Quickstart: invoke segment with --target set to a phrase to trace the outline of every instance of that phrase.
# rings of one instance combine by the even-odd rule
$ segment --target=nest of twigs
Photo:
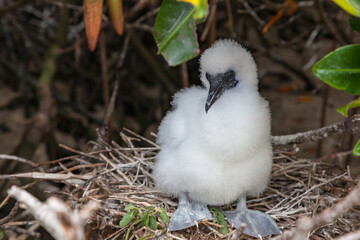
[[[229,233],[225,235],[221,234],[218,225],[210,221],[201,222],[198,227],[193,227],[183,231],[166,233],[166,226],[157,215],[158,230],[154,231],[149,227],[145,227],[140,224],[129,224],[125,227],[121,228],[118,223],[127,212],[124,207],[130,204],[139,208],[153,206],[157,209],[165,208],[169,218],[177,206],[177,200],[165,196],[155,189],[152,173],[155,158],[159,148],[156,143],[125,129],[121,136],[123,141],[120,145],[114,142],[108,143],[100,135],[97,141],[91,144],[92,150],[87,153],[74,150],[64,146],[67,150],[72,151],[75,155],[43,164],[34,168],[34,172],[43,172],[43,178],[37,177],[35,184],[42,182],[54,183],[59,187],[58,191],[45,191],[50,196],[56,196],[64,200],[73,209],[80,209],[83,205],[92,200],[100,203],[100,207],[87,223],[85,232],[87,239],[136,239],[145,239],[230,239],[237,231],[229,226]],[[356,185],[356,181],[351,178],[346,170],[320,162],[297,158],[295,151],[274,150],[274,161],[271,181],[265,192],[257,197],[248,199],[247,203],[249,208],[266,212],[274,218],[282,231],[295,227],[296,221],[302,216],[314,216],[324,209],[332,206],[347,194]],[[25,235],[39,237],[39,232],[34,225],[38,224],[26,210],[21,211],[15,206],[8,216],[0,221],[0,227],[7,236],[16,236]],[[358,228],[358,211],[354,208],[349,212],[332,223],[317,229],[311,232],[310,239],[330,239],[353,231]],[[51,179],[47,178],[48,173],[70,176],[56,179],[53,174]],[[220,209],[234,208],[236,205],[222,206]],[[241,239],[253,239],[242,234]],[[10,199],[6,198],[0,206],[0,208]]]

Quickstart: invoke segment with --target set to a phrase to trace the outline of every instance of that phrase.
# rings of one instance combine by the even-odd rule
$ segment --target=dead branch
[[[0,175],[0,179],[7,179],[26,178],[38,179],[57,180],[63,180],[76,179],[80,179],[87,180],[92,178],[93,177],[91,174],[77,175],[70,173],[65,174],[53,173],[33,172],[29,172],[27,173],[7,174]]]
[[[356,205],[360,204],[360,184],[358,184],[344,199],[336,204],[333,208],[329,208],[324,210],[318,215],[312,218],[307,217],[303,217],[297,221],[296,228],[285,232],[280,236],[272,239],[277,240],[300,240],[307,239],[308,234],[313,230],[317,228],[333,222],[338,218],[347,212]],[[353,239],[352,237],[348,239]]]
[[[26,191],[14,186],[12,186],[8,193],[22,203],[40,223],[56,240],[80,240],[84,239],[84,226],[87,220],[98,207],[98,203],[92,201],[85,205],[81,211],[70,211],[67,205],[62,201],[51,196],[45,203],[43,203]]]
[[[357,114],[350,117],[346,118],[342,121],[333,124],[325,127],[296,134],[279,136],[272,136],[271,140],[273,145],[280,145],[295,144],[318,140],[337,134],[347,131],[351,133],[356,136],[359,136],[360,131],[359,126],[360,119],[360,115]]]

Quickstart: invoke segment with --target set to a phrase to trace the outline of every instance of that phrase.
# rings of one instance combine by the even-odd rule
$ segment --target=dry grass
[[[63,199],[74,209],[78,209],[91,200],[101,203],[101,208],[87,225],[87,239],[124,239],[128,228],[119,228],[119,221],[127,213],[123,208],[130,203],[139,207],[154,206],[158,208],[164,207],[170,217],[176,208],[177,201],[163,195],[155,189],[151,172],[159,147],[152,141],[125,129],[121,134],[123,141],[121,146],[116,143],[107,144],[100,136],[97,142],[92,143],[92,151],[88,153],[78,151],[62,146],[77,155],[57,160],[35,167],[34,172],[44,172],[44,178],[35,179],[33,185],[45,180],[49,183],[59,182],[64,185],[57,191],[47,191],[48,195],[57,196]],[[272,179],[266,191],[256,198],[248,198],[248,207],[269,213],[275,219],[281,230],[291,229],[300,216],[314,216],[323,209],[330,207],[347,194],[358,183],[348,175],[347,171],[324,163],[316,163],[311,160],[297,158],[295,152],[275,149]],[[199,228],[193,227],[183,231],[168,233],[164,234],[166,226],[159,221],[159,229],[164,231],[154,231],[148,228],[137,225],[130,231],[129,239],[136,239],[146,236],[150,239],[229,239],[235,233],[234,229],[229,228],[229,234],[223,236],[218,230],[218,226],[211,222],[201,222]],[[26,211],[17,210],[17,204],[7,218],[0,220],[0,227],[7,236],[40,236],[36,231],[39,226]],[[352,209],[352,211],[331,224],[320,228],[311,233],[310,239],[330,239],[353,231],[359,228],[358,219],[359,209]],[[47,180],[45,173],[61,174],[62,178]],[[0,210],[8,200],[8,197],[0,205]],[[236,207],[232,205],[223,207],[223,209]],[[64,174],[68,174],[69,178],[63,178]]]

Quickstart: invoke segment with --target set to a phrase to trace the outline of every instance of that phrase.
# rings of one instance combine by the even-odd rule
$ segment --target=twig
[[[8,215],[9,216],[3,217],[5,218],[0,219],[0,225],[2,225],[8,222],[13,219],[13,218],[16,214],[18,210],[18,206],[19,207],[17,203],[12,209]]]
[[[307,239],[308,234],[313,230],[317,228],[333,222],[339,217],[346,213],[357,204],[360,204],[360,184],[357,185],[344,199],[336,204],[333,208],[329,208],[324,210],[318,215],[312,218],[306,217],[301,218],[297,221],[296,228],[285,232],[280,236],[272,239],[277,240],[302,240]]]
[[[246,0],[240,0],[240,1],[246,9],[251,16],[259,23],[261,27],[265,25],[265,23],[257,14],[250,6]]]
[[[102,79],[103,93],[105,109],[107,109],[109,104],[110,99],[109,88],[109,83],[108,70],[108,66],[106,52],[106,36],[104,31],[101,31],[100,36],[100,53],[101,67]],[[110,122],[104,121],[104,124],[110,129],[109,124],[110,126]],[[105,116],[105,120],[111,120],[106,118]]]
[[[360,121],[360,115],[358,114],[347,118],[342,121],[322,128],[301,133],[291,134],[293,135],[276,136],[272,136],[271,140],[273,145],[282,145],[302,143],[312,141],[314,141],[347,131],[355,135],[359,135],[359,128],[357,125]]]
[[[231,236],[230,240],[235,240],[240,239],[241,235],[242,236],[244,229],[245,231],[246,225],[245,223],[242,223],[239,228],[238,227],[232,236]]]
[[[40,223],[56,240],[84,240],[84,226],[86,221],[99,206],[98,203],[92,201],[85,205],[82,210],[71,212],[65,203],[57,198],[51,197],[44,203],[41,202],[31,194],[24,190],[15,186],[12,186],[8,193],[22,203]]]
[[[52,173],[34,172],[30,172],[28,173],[6,174],[4,174],[0,175],[0,179],[7,179],[26,178],[39,179],[58,180],[78,179],[80,179],[87,180],[92,178],[93,177],[91,174],[77,175],[71,173],[63,174]]]
[[[109,104],[106,110],[104,121],[104,123],[106,123],[110,122],[110,119],[113,112],[115,108],[115,103],[118,92],[120,81],[118,78],[119,75],[117,73],[116,78],[116,79],[112,93]]]
[[[210,11],[208,19],[202,34],[200,38],[200,41],[205,41],[205,40],[210,29],[211,25],[213,21],[216,21],[216,17],[215,13],[216,13],[217,4],[216,2],[212,4],[210,8]]]
[[[181,69],[182,77],[183,87],[187,88],[188,86],[189,88],[189,79],[187,67],[187,63],[186,62],[181,64]]]
[[[23,163],[27,164],[33,167],[37,167],[40,165],[36,163],[26,159],[19,157],[11,155],[4,154],[0,154],[0,159],[9,160],[17,161]]]

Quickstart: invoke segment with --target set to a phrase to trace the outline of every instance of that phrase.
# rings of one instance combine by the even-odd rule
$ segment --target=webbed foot
[[[175,231],[185,229],[198,224],[201,221],[205,219],[212,219],[212,215],[208,209],[206,205],[198,202],[189,202],[186,195],[184,194],[179,197],[179,202],[177,210],[174,212],[170,220],[170,222],[168,226],[168,231]]]
[[[242,223],[246,223],[246,227],[243,233],[253,237],[259,237],[259,236],[263,237],[271,235],[276,235],[282,233],[277,226],[276,222],[267,214],[259,211],[251,210],[247,209],[246,204],[246,199],[242,196],[239,200],[238,205],[235,211],[223,211],[224,215],[225,215],[229,223],[236,228],[240,227]]]

